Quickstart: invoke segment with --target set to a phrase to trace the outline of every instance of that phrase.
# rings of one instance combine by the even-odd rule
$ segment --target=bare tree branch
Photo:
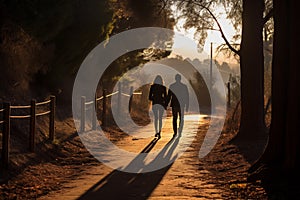
[[[209,12],[209,13],[217,24],[218,27],[222,37],[229,49],[235,53],[236,54],[240,56],[240,51],[236,49],[231,45],[227,39],[219,22],[215,16],[210,10],[209,8],[201,4],[200,4],[197,2],[185,1],[188,3],[192,3],[203,8]]]
[[[271,9],[266,15],[263,19],[263,24],[264,24],[272,18],[274,13],[273,9]]]
[[[158,13],[161,14],[166,7],[168,2],[168,0],[162,0],[162,4],[161,8]]]

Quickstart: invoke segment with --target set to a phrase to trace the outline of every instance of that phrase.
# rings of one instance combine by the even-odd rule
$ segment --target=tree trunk
[[[300,138],[299,134],[300,114],[300,108],[299,104],[300,100],[299,86],[297,79],[299,75],[299,60],[298,49],[300,45],[299,35],[296,30],[299,26],[298,16],[299,8],[297,0],[290,0],[284,1],[278,0],[274,0],[274,44],[272,72],[272,118],[269,136],[269,141],[266,149],[260,160],[250,168],[250,172],[255,172],[251,175],[273,184],[274,189],[275,180],[279,178],[281,184],[286,182],[289,187],[283,189],[288,190],[287,195],[292,198],[293,192],[289,190],[296,185],[290,185],[294,179],[298,179],[300,163]],[[260,166],[265,166],[263,171],[258,170]]]
[[[254,139],[262,135],[265,131],[264,114],[264,92],[263,88],[264,78],[264,69],[263,46],[263,38],[262,34],[263,28],[263,18],[264,4],[262,0],[243,0],[242,30],[241,53],[240,59],[241,73],[241,105],[242,109],[240,127],[238,138],[247,139]]]
[[[297,19],[296,10],[291,3],[279,0],[274,0],[274,46],[272,80],[272,119],[269,136],[269,141],[265,152],[264,153],[264,162],[269,163],[276,163],[289,170],[296,169],[295,167],[299,164],[299,158],[297,145],[300,145],[298,130],[298,125],[300,121],[299,116],[299,105],[300,99],[297,78],[299,75],[299,71],[298,48],[300,44],[298,35],[296,35]]]

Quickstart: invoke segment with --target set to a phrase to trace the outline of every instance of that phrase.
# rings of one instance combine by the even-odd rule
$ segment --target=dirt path
[[[127,173],[112,169],[102,164],[88,169],[83,174],[72,181],[63,185],[62,189],[39,199],[50,199],[223,199],[221,195],[222,191],[208,179],[210,172],[198,166],[201,166],[198,156],[199,147],[206,131],[208,121],[202,117],[190,115],[185,117],[185,125],[181,137],[172,138],[171,118],[167,118],[162,133],[162,137],[159,141],[152,138],[128,137],[117,143],[117,146],[125,150],[133,152],[156,152],[165,159],[175,159],[180,148],[187,148],[185,152],[172,164],[154,172],[136,174],[134,173]],[[144,134],[154,131],[152,125],[141,129],[138,131]],[[135,159],[128,165],[134,165]]]

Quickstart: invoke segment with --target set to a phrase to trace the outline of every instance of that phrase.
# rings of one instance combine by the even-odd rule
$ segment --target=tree
[[[299,37],[296,31],[300,25],[297,19],[299,8],[299,3],[295,0],[290,0],[284,1],[278,0],[274,0],[274,41],[272,71],[272,118],[269,135],[269,141],[266,149],[260,160],[249,169],[252,174],[249,179],[261,179],[270,186],[268,189],[273,189],[271,193],[284,190],[285,194],[284,198],[289,198],[293,197],[295,193],[291,191],[295,186],[299,180],[300,155],[299,152],[300,140],[298,124],[300,123],[299,113],[300,111],[300,98],[298,84],[299,69],[298,50],[300,43]],[[281,187],[274,188],[274,186],[280,182]],[[288,187],[282,187],[284,185]]]
[[[248,138],[251,138],[259,136],[263,133],[265,127],[264,122],[264,91],[263,87],[264,81],[264,69],[263,46],[262,32],[264,23],[263,22],[264,2],[261,0],[243,0],[242,27],[242,36],[240,54],[241,82],[241,106],[242,110],[241,114],[240,131],[240,136]]]
[[[128,0],[124,1],[109,1],[110,8],[114,11],[112,23],[110,23],[109,28],[111,30],[107,36],[107,42],[109,42],[109,38],[110,36],[121,32],[130,29],[141,27],[154,26],[168,28],[172,29],[174,24],[174,20],[173,20],[167,7],[164,7],[160,0],[150,0],[146,1],[134,0]],[[162,50],[149,47],[150,48],[135,50],[127,53],[114,60],[104,73],[100,82],[102,86],[108,90],[112,90],[116,81],[125,73],[132,68],[143,64],[152,60],[158,60],[168,56],[170,53],[170,51]],[[144,34],[143,37],[136,36],[136,43],[143,42],[142,38],[146,36]],[[165,43],[165,41],[154,41],[153,46],[157,45],[161,42]],[[173,35],[168,36],[171,42]]]
[[[241,79],[241,101],[242,108],[240,130],[237,138],[248,139],[254,139],[261,136],[265,132],[264,113],[264,68],[263,45],[263,30],[264,26],[272,16],[272,5],[269,0],[265,2],[262,0],[242,0],[244,1],[230,0],[216,1],[210,0],[198,2],[193,0],[187,1],[182,0],[179,7],[186,20],[185,28],[193,27],[197,27],[197,33],[200,43],[203,43],[208,29],[214,29],[214,23],[216,23],[223,39],[228,49],[240,57]],[[235,37],[237,38],[241,37],[241,45],[233,44],[227,40],[222,28],[212,10],[221,3],[226,8],[227,16],[233,20],[235,28],[238,29],[242,26],[242,34]]]
[[[146,26],[158,26],[172,28],[173,24],[173,20],[166,14],[170,12],[162,5],[159,0],[149,0],[145,2],[134,0],[117,1],[111,0],[94,0],[84,1],[76,0],[72,1],[60,0],[42,0],[44,1],[30,0],[22,1],[18,0],[0,1],[0,60],[1,64],[0,68],[2,72],[0,75],[0,92],[4,97],[9,92],[17,98],[22,98],[33,90],[35,95],[37,90],[48,92],[63,91],[62,95],[65,95],[69,101],[70,99],[72,83],[81,63],[88,53],[103,40],[107,39],[112,35],[132,28]],[[123,63],[125,69],[130,64]],[[161,19],[160,15],[167,16]],[[14,73],[17,71],[21,73]]]

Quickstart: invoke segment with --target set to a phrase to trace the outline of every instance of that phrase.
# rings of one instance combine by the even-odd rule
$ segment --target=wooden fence
[[[2,168],[7,169],[9,161],[10,139],[10,126],[11,120],[27,119],[31,120],[30,121],[29,141],[28,146],[30,151],[34,153],[35,147],[36,125],[36,118],[40,116],[49,115],[49,137],[50,141],[53,141],[55,136],[55,105],[56,100],[55,96],[51,96],[49,100],[42,102],[37,103],[36,100],[31,100],[31,105],[14,106],[9,103],[3,103],[3,107],[0,111],[0,114],[2,114],[2,120],[0,117],[0,125],[2,125],[2,141],[1,162]],[[17,110],[20,109],[30,109],[30,115],[11,115],[11,111],[15,109]],[[37,113],[37,107],[40,106],[46,106],[46,105],[50,106],[48,110],[43,112]]]
[[[86,119],[86,111],[90,108],[94,108],[97,112],[99,109],[98,103],[99,101],[103,101],[102,106],[102,113],[101,117],[102,125],[104,128],[106,126],[106,122],[107,104],[107,98],[111,97],[115,95],[118,95],[117,100],[117,113],[121,113],[121,102],[122,96],[123,96],[130,98],[129,107],[129,112],[131,111],[132,105],[132,100],[131,96],[134,95],[140,95],[143,93],[139,92],[135,92],[133,91],[133,87],[130,87],[130,89],[129,94],[123,92],[121,83],[119,83],[118,86],[118,90],[112,93],[108,94],[107,95],[107,90],[103,89],[101,98],[96,96],[94,100],[87,101],[85,96],[81,96],[81,106],[80,127],[80,132],[84,132],[85,131]],[[227,104],[228,108],[231,107],[232,102],[231,91],[231,84],[230,80],[229,80],[226,85],[227,89]],[[92,130],[96,130],[97,122],[97,117],[95,112],[92,112]],[[230,77],[232,76],[230,73]]]
[[[143,93],[139,92],[135,92],[133,91],[133,87],[130,87],[130,89],[129,94],[122,92],[122,87],[120,83],[118,85],[118,90],[112,93],[108,94],[107,95],[107,91],[103,88],[102,95],[103,96],[99,97],[95,96],[95,99],[87,102],[85,96],[81,96],[81,108],[80,127],[80,131],[83,132],[85,131],[86,117],[86,111],[88,110],[87,106],[92,106],[97,112],[99,107],[98,104],[99,101],[102,101],[102,113],[101,117],[102,125],[104,128],[106,125],[106,117],[107,109],[107,98],[117,95],[117,112],[119,113],[121,112],[122,100],[122,96],[129,98],[133,95],[140,95]],[[97,119],[96,112],[92,112],[92,130],[96,130],[97,124]],[[132,105],[132,97],[129,102],[129,112],[131,111]]]
[[[120,83],[118,85],[118,90],[112,93],[108,94],[107,95],[107,91],[103,88],[102,95],[103,96],[99,97],[95,96],[95,99],[90,101],[86,101],[86,97],[84,96],[81,97],[81,108],[80,127],[80,131],[83,132],[85,131],[86,119],[86,112],[89,108],[87,107],[90,106],[96,110],[97,112],[99,109],[98,102],[103,100],[102,107],[102,113],[101,117],[102,125],[104,128],[106,125],[106,121],[107,105],[107,98],[111,97],[115,95],[118,95],[117,100],[117,112],[120,113],[121,111],[121,102],[122,96],[123,96],[130,98],[129,107],[129,112],[131,111],[132,105],[132,100],[131,96],[134,95],[140,95],[143,93],[139,92],[135,92],[133,91],[133,87],[130,87],[130,89],[129,94],[122,92],[122,87]],[[231,95],[231,85],[230,81],[226,84],[227,90],[227,107],[231,107],[232,102]],[[97,117],[93,111],[92,113],[92,130],[96,130],[97,122]]]

